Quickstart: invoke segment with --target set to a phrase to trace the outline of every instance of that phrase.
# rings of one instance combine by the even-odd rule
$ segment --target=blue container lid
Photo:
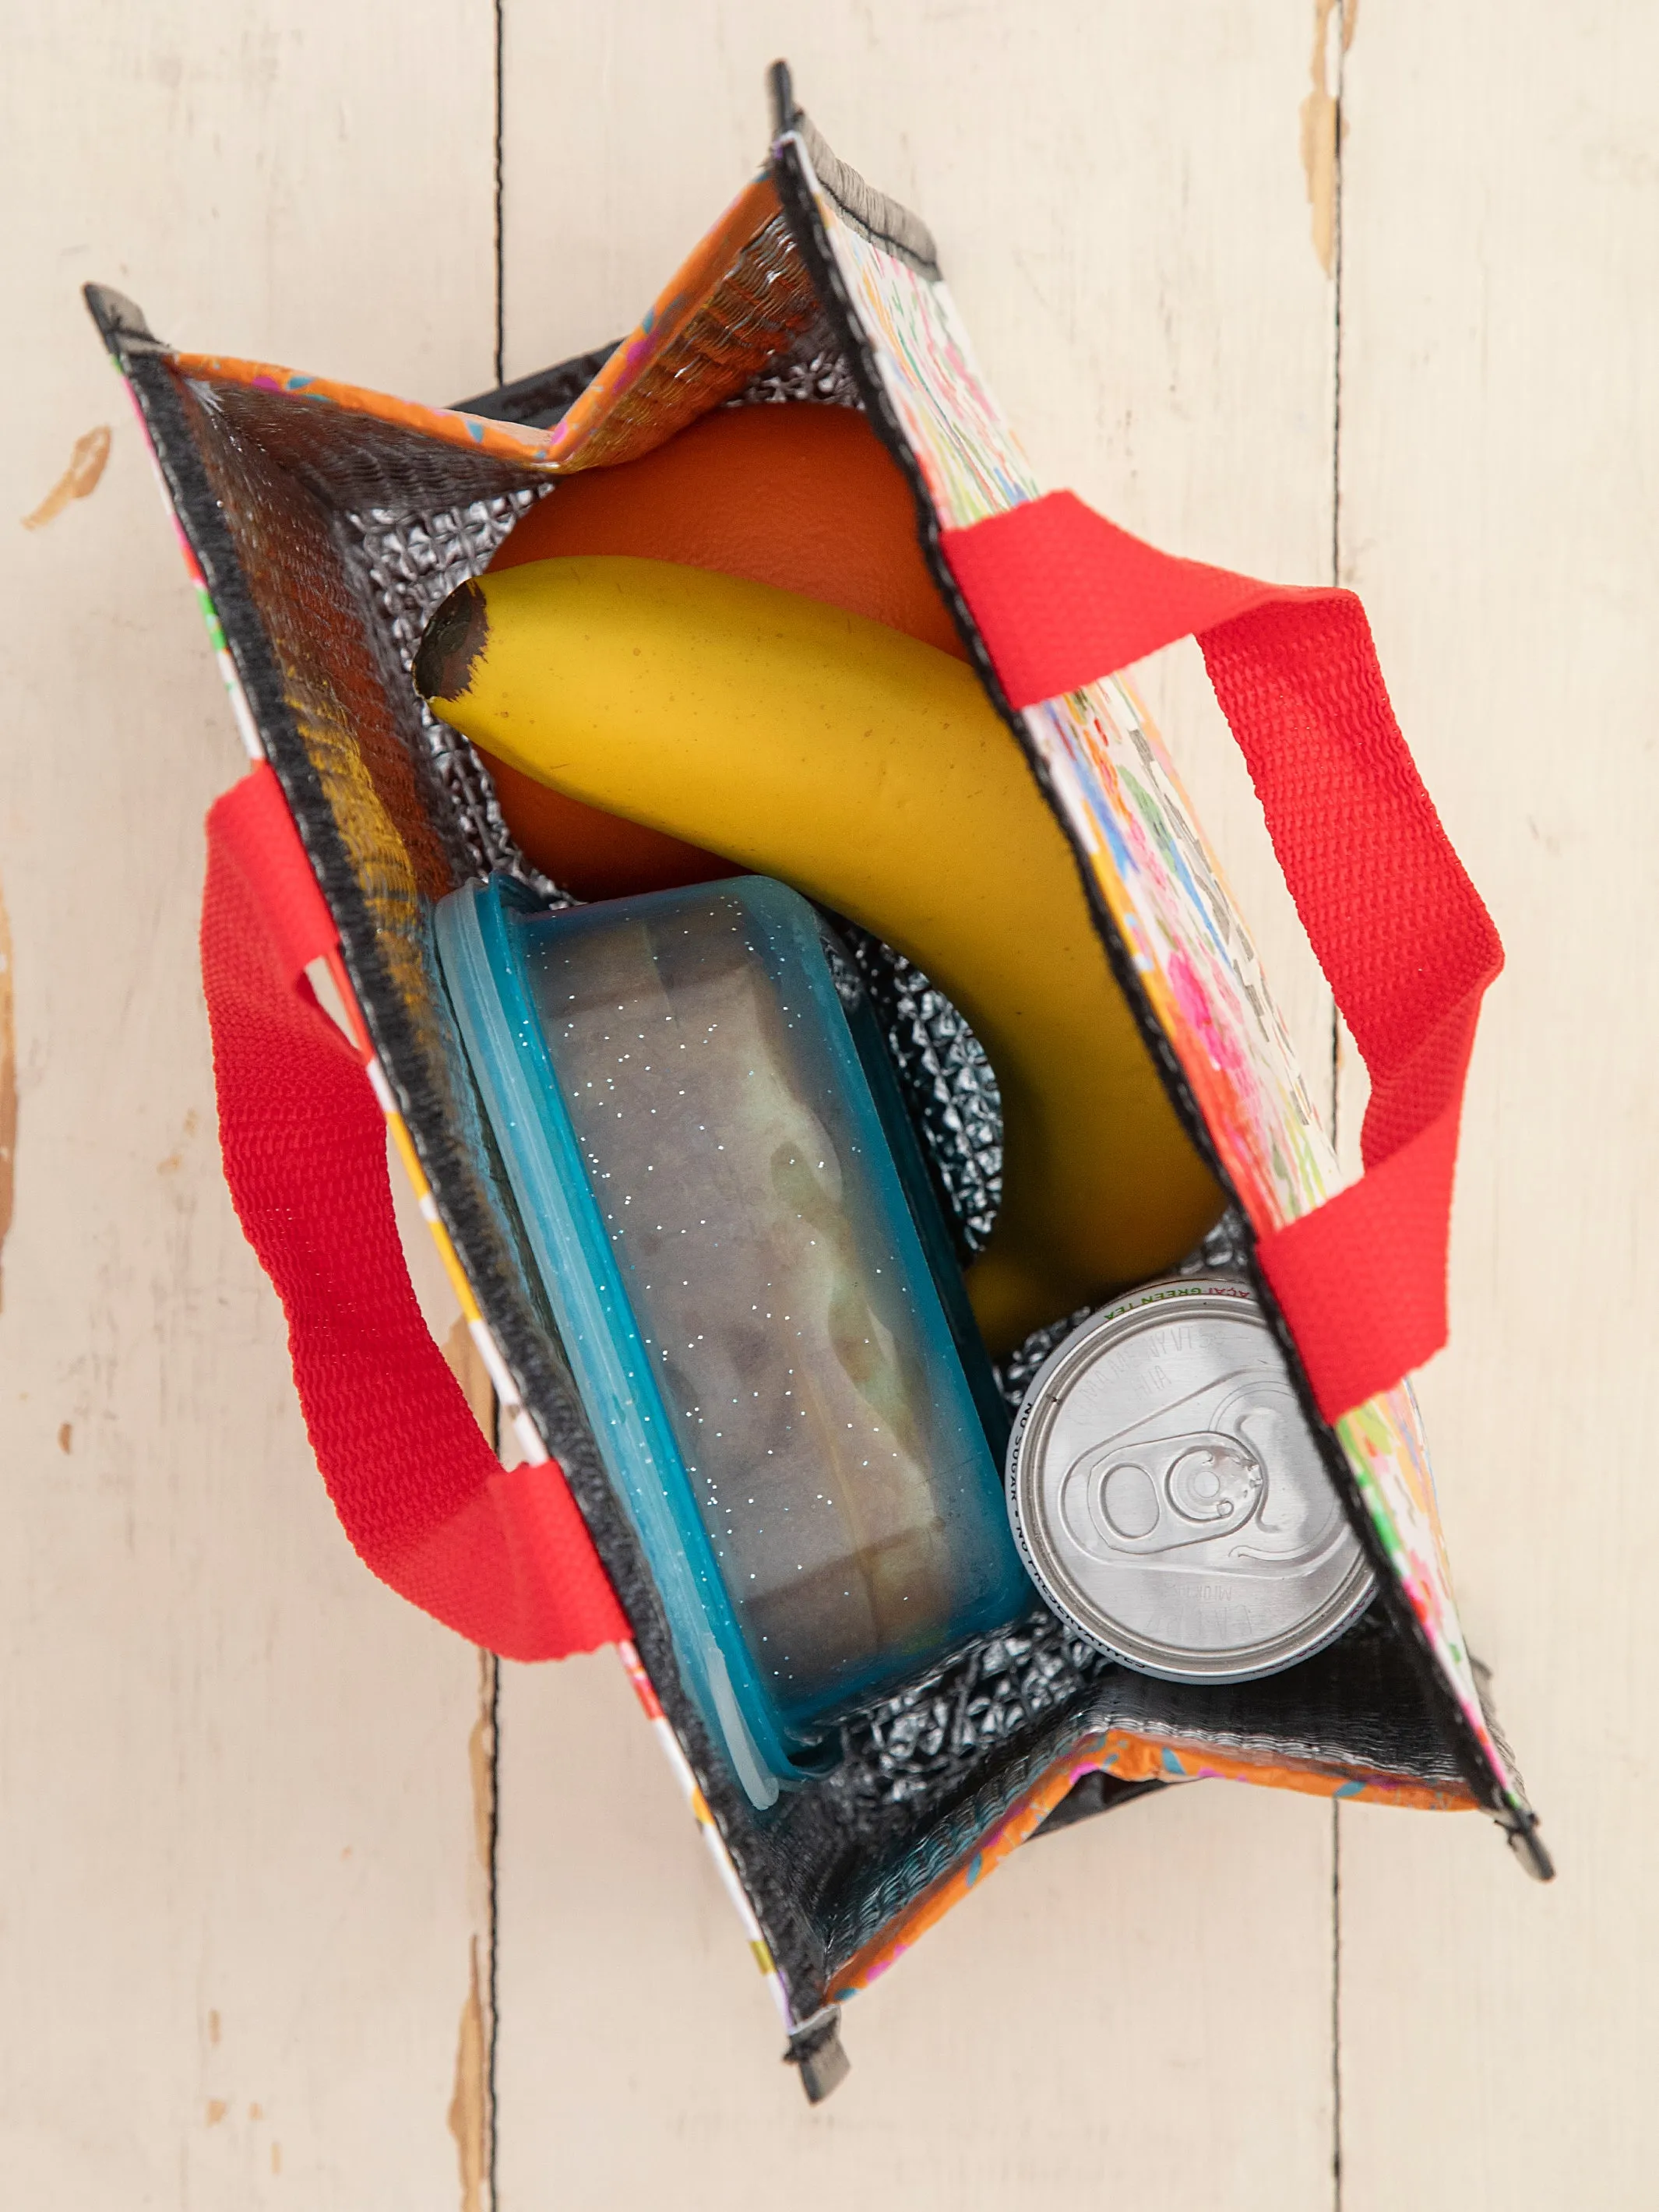
[[[751,877],[548,915],[506,878],[454,893],[437,910],[439,953],[468,1051],[606,1469],[630,1517],[659,1593],[684,1682],[757,1805],[814,1768],[828,1719],[930,1662],[953,1643],[1014,1618],[1032,1595],[1007,1530],[998,1463],[963,1365],[984,1355],[956,1339],[826,959],[814,909],[782,884]]]

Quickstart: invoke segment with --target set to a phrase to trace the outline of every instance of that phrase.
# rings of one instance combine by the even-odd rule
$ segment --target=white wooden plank
[[[502,2196],[536,2201],[555,2188],[596,2212],[667,2192],[733,2208],[773,2201],[784,2170],[792,2201],[977,2205],[1101,2194],[1170,2205],[1313,2207],[1330,2197],[1330,1813],[1318,1802],[1211,1784],[1035,1846],[849,2012],[852,2081],[816,2116],[775,2064],[779,2032],[711,1876],[609,1661],[503,1674],[500,2103]],[[667,12],[632,0],[578,15],[508,2],[505,133],[507,370],[520,374],[625,329],[763,150],[763,68],[787,52],[805,105],[840,153],[928,219],[987,369],[1048,476],[1176,550],[1292,580],[1329,573],[1333,295],[1312,246],[1298,140],[1314,16],[1244,6],[861,9],[710,4]],[[1192,658],[1154,676],[1169,736],[1214,829],[1316,1068],[1329,1065],[1329,1006],[1269,860],[1255,805]]]
[[[1071,486],[1119,522],[1175,551],[1290,582],[1329,580],[1334,294],[1312,248],[1297,131],[1315,14],[1266,23],[1247,0],[1209,0],[1179,15],[1081,0],[1036,10],[954,5],[872,12],[843,0],[808,13],[768,0],[702,0],[667,21],[644,0],[565,17],[510,0],[504,13],[505,319],[507,374],[520,375],[617,336],[635,320],[764,152],[768,126],[761,77],[779,52],[793,62],[798,96],[843,159],[925,216],[988,379],[1049,484]],[[1263,945],[1292,1033],[1313,1068],[1329,1062],[1329,1000],[1261,830],[1258,807],[1193,647],[1177,647],[1139,675]]]
[[[1365,595],[1403,721],[1445,820],[1506,938],[1510,968],[1490,999],[1467,1106],[1453,1255],[1453,1343],[1422,1382],[1465,1618],[1543,1812],[1562,1875],[1544,1893],[1521,1880],[1483,1823],[1425,1824],[1344,1809],[1342,2049],[1346,2208],[1637,2207],[1652,2202],[1651,1991],[1659,1921],[1644,1829],[1659,1812],[1645,1730],[1649,1589],[1659,1534],[1659,1494],[1647,1475],[1656,1270],[1652,1098],[1658,1073],[1649,908],[1659,793],[1652,734],[1659,704],[1650,630],[1659,558],[1659,453],[1649,372],[1659,336],[1653,276],[1659,262],[1659,25],[1650,10],[1476,5],[1450,11],[1404,0],[1364,12],[1348,64],[1343,204],[1343,562]]]
[[[194,957],[204,807],[240,767],[230,719],[123,392],[100,358],[76,288],[94,276],[131,289],[165,334],[445,397],[489,381],[493,328],[493,29],[488,0],[341,8],[67,2],[11,21],[3,81],[9,435],[0,453],[0,557],[14,623],[0,804],[0,867],[15,941],[20,1102],[15,1223],[4,1252],[0,1409],[11,1528],[1,1558],[0,2163],[8,2203],[427,2206],[465,2202],[450,2115],[474,1941],[485,1930],[468,1739],[479,1711],[477,1655],[377,1587],[349,1553],[318,1482],[290,1389],[280,1312],[235,1224],[218,1171],[210,1073]],[[88,429],[106,422],[113,443],[98,488],[33,532],[19,531]],[[457,2124],[478,2135],[477,2100],[460,2099]]]
[[[1330,2150],[1328,1812],[1322,1803],[1229,1784],[1193,1785],[1030,1845],[844,2014],[843,2034],[854,2070],[830,2102],[813,2112],[779,2058],[782,2035],[726,1899],[608,1653],[545,1669],[502,1668],[498,2087],[501,2201],[559,2198],[595,2212],[625,2212],[663,2199],[750,2212],[787,2200],[806,2212],[862,2202],[925,2212],[1066,2202],[1087,2191],[1174,2207],[1326,2205]]]

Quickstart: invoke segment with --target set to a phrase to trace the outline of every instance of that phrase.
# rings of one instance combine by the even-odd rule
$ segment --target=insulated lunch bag
[[[1062,491],[1044,491],[975,368],[925,227],[844,167],[799,108],[780,65],[769,158],[625,339],[451,409],[406,402],[270,364],[168,348],[118,293],[89,287],[88,306],[137,403],[250,763],[211,815],[202,945],[227,1177],[244,1227],[283,1302],[309,1438],[348,1536],[378,1576],[465,1638],[526,1662],[614,1644],[722,1874],[814,2099],[841,2078],[840,2010],[1017,1846],[1053,1825],[1206,1775],[1421,1808],[1484,1808],[1540,1877],[1550,1862],[1462,1639],[1409,1374],[1444,1341],[1447,1232],[1461,1095],[1481,996],[1502,961],[1495,931],[1447,841],[1395,723],[1359,602],[1345,590],[1273,586],[1154,551]],[[1183,1127],[1224,1193],[1228,1211],[1193,1266],[1249,1285],[1274,1331],[1289,1389],[1377,1584],[1364,1618],[1299,1664],[1248,1682],[1175,1682],[1118,1662],[1045,1607],[991,1620],[837,1717],[832,1754],[766,1797],[745,1783],[679,1660],[662,1577],[611,1479],[440,966],[439,908],[486,881],[526,915],[570,908],[518,849],[477,753],[418,698],[409,673],[432,614],[562,478],[640,458],[715,408],[807,404],[860,410],[912,489],[921,546],[941,599],[1073,853],[1100,943]],[[1372,1079],[1362,1176],[1344,1188],[1240,915],[1125,666],[1188,633],[1197,636],[1308,933]],[[963,1018],[923,972],[869,933],[850,933],[841,968],[944,1212],[963,1251],[995,1212],[996,1083]],[[388,1128],[492,1382],[510,1468],[483,1433],[414,1302],[386,1180]],[[1002,1368],[1014,1398],[1064,1333],[1050,1329]]]

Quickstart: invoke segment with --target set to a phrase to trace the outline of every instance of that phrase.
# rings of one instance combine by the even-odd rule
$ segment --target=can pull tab
[[[1139,1557],[1161,1553],[1231,1534],[1253,1519],[1267,1492],[1267,1472],[1247,1441],[1237,1435],[1207,1429],[1137,1440],[1131,1447],[1087,1453],[1069,1471],[1061,1486],[1060,1508],[1068,1532],[1084,1549],[1098,1554],[1103,1545],[1111,1552]]]

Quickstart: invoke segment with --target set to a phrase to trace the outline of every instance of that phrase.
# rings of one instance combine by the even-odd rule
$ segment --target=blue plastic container
[[[813,908],[781,883],[753,877],[547,915],[504,878],[456,892],[438,908],[437,939],[448,988],[586,1412],[659,1590],[684,1680],[754,1802],[822,1765],[827,1723],[969,1637],[1016,1619],[1033,1601],[1007,1527],[1000,1471],[1002,1415],[944,1231],[867,1009],[844,1007]]]

